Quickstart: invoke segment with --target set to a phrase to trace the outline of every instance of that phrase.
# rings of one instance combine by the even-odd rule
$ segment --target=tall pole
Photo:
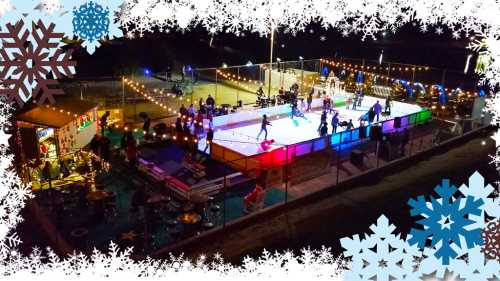
[[[215,96],[214,98],[217,103],[217,96],[218,76],[217,77],[218,72],[216,68],[215,77]]]
[[[274,36],[274,24],[275,23],[271,22],[271,28],[270,47],[270,56],[269,69],[269,73],[268,84],[269,82],[268,89],[268,99],[270,99],[271,95],[271,76],[272,72],[273,54]]]
[[[124,91],[125,85],[124,86],[125,82],[125,78],[123,75],[122,80],[122,109],[124,108],[125,100],[125,89]]]
[[[239,98],[239,87],[237,87],[237,92],[236,101],[236,105],[238,104]],[[240,77],[240,69],[241,68],[237,67],[237,72],[238,80],[241,80],[239,79]]]
[[[303,88],[304,74],[304,63],[303,59],[300,60],[301,64],[301,81],[300,92],[301,94],[304,90]]]

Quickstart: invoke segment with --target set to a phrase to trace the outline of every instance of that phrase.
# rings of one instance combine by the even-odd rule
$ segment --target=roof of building
[[[60,128],[74,120],[79,116],[84,114],[96,107],[97,107],[97,103],[68,97],[58,97],[55,104],[39,105],[31,103],[32,104],[26,104],[22,111],[17,116],[17,120],[43,126],[55,128]]]

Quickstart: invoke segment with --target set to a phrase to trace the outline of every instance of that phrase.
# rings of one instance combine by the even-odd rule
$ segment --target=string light
[[[262,86],[264,85],[258,80],[254,80],[239,76],[230,73],[226,73],[218,69],[217,68],[217,73],[227,80],[234,82],[239,86],[240,86],[249,91],[253,91],[247,85],[239,82],[239,81],[243,81],[257,85]],[[320,78],[318,77],[313,78],[309,77],[310,78],[305,78],[311,82],[303,82],[302,85],[306,87],[313,87],[315,84]],[[270,69],[265,66],[262,66],[263,70]]]
[[[353,66],[355,67],[342,67],[346,65],[344,64],[336,63],[333,61],[326,60],[324,59],[319,59],[324,63],[334,67],[339,67],[345,70],[353,72],[359,72],[357,71],[364,73],[377,76],[378,78],[398,83],[403,79],[399,79],[383,75],[380,75],[376,73],[365,71],[359,68],[356,68],[357,65]],[[433,85],[431,86],[418,82],[407,82],[407,84],[412,85],[414,85],[419,84],[424,85],[425,88],[430,87],[434,87]],[[449,93],[454,90],[448,88],[444,88],[445,92]],[[479,94],[475,92],[471,95],[476,96]],[[429,67],[425,67],[425,71],[429,69]],[[378,69],[375,67],[371,67],[375,70]],[[384,68],[380,67],[378,68],[381,70]],[[348,66],[351,66],[351,64],[348,64]]]
[[[172,114],[177,114],[177,111],[168,106],[164,103],[155,99],[152,95],[145,90],[145,85],[126,78],[123,78],[124,83],[137,93],[141,95],[146,99],[168,111],[174,113]],[[172,93],[166,93],[166,97],[170,97],[174,99],[178,99],[182,101],[183,97],[182,96],[178,97],[174,96],[176,95]],[[155,89],[157,88],[153,89],[153,93],[165,94],[163,89]],[[189,104],[190,100],[188,97],[185,101]]]

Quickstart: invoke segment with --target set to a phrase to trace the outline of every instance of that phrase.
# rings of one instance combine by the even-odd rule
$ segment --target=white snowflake
[[[0,186],[4,187],[0,189],[0,261],[6,258],[21,242],[14,231],[17,224],[22,220],[20,212],[25,205],[25,200],[31,197],[29,186],[22,183],[15,170],[11,169],[14,160],[13,156],[8,150],[8,146],[4,145],[9,137],[3,131],[8,124],[8,120],[11,113],[11,106],[3,104],[0,108],[0,132],[3,136],[2,139],[3,145],[0,145]]]
[[[322,35],[323,36],[319,36],[321,37],[319,38],[321,42],[327,41],[326,40],[326,36]]]
[[[347,257],[352,257],[352,261],[350,270],[346,275],[346,280],[370,280],[374,278],[379,281],[392,280],[418,280],[417,272],[414,269],[417,265],[414,258],[422,256],[417,247],[411,246],[398,235],[393,234],[396,227],[389,223],[388,219],[383,215],[377,220],[377,224],[373,225],[369,228],[373,231],[373,235],[366,235],[365,239],[361,240],[357,234],[352,238],[343,238],[340,240],[342,247],[347,250],[343,253]]]
[[[450,268],[454,274],[458,276],[466,281],[487,281],[491,280],[495,277],[500,279],[500,264],[498,261],[485,258],[485,254],[481,252],[481,246],[477,246],[467,252],[467,260],[465,261],[462,259],[455,259],[451,261]]]
[[[9,142],[8,142],[11,136],[11,135],[4,132],[4,130],[0,130],[0,145],[9,146]]]
[[[468,185],[464,184],[460,186],[459,190],[465,197],[470,196],[478,199],[480,198],[484,201],[484,205],[479,208],[482,210],[480,216],[469,215],[469,219],[473,220],[475,223],[470,226],[472,228],[484,228],[486,224],[490,221],[500,217],[500,200],[492,197],[495,189],[489,184],[485,184],[484,178],[481,174],[476,171],[473,175],[469,177],[469,181]],[[492,218],[487,221],[486,217]]]
[[[10,0],[0,0],[0,17],[3,17],[5,14],[13,9],[13,6]]]
[[[457,40],[458,39],[461,37],[459,32],[457,31],[453,31],[452,36],[453,38]]]
[[[442,35],[443,33],[443,28],[439,27],[438,26],[435,30],[435,33],[439,35]]]

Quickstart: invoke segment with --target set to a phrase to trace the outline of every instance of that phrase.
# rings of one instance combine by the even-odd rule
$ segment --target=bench
[[[196,178],[201,178],[206,176],[205,168],[206,167],[201,164],[196,162],[190,162],[184,161],[182,165],[183,165],[184,168],[193,173],[193,176]]]
[[[176,195],[182,199],[189,199],[192,190],[191,186],[190,186],[186,184],[174,177],[170,176],[165,176],[165,183],[166,187],[173,191],[174,195]]]
[[[142,172],[146,173],[151,169],[153,168],[154,164],[148,161],[141,158],[139,158],[138,161],[138,170]]]
[[[157,182],[160,182],[164,180],[167,175],[166,176],[166,172],[162,169],[156,166],[154,166],[148,173],[148,174],[151,178]]]

